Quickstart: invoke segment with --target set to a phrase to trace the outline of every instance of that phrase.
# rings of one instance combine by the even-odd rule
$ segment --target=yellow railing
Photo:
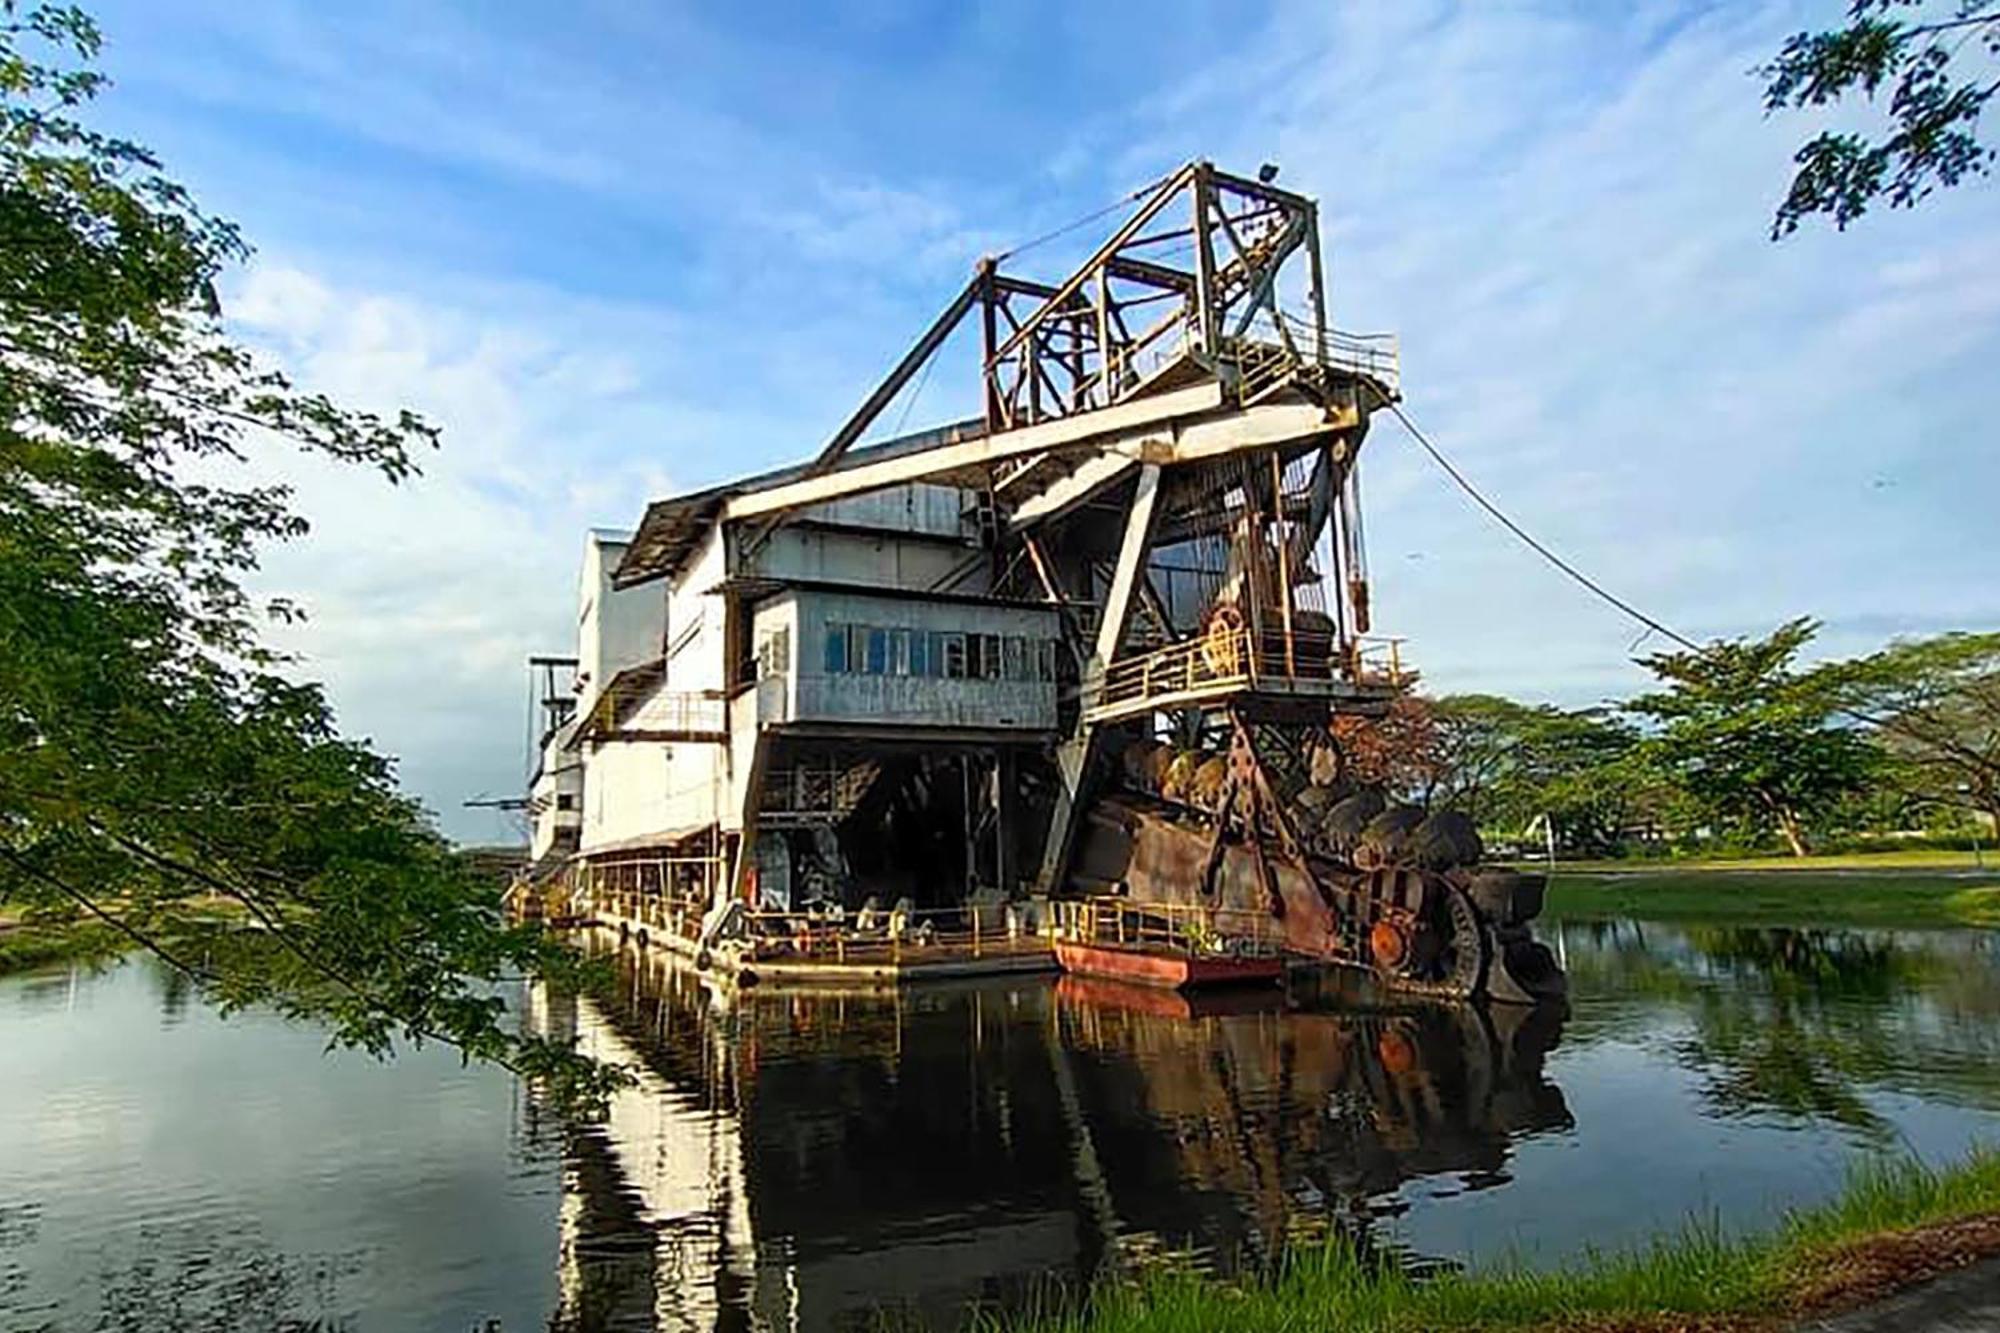
[[[1094,706],[1102,707],[1246,682],[1251,678],[1254,664],[1249,631],[1235,630],[1180,642],[1141,656],[1109,663],[1095,692]]]
[[[1401,645],[1405,639],[1395,636],[1360,636],[1350,646],[1350,677],[1360,685],[1385,685],[1401,688],[1414,683],[1418,674],[1404,665],[1401,658]]]
[[[1275,319],[1264,311],[1251,320],[1241,336],[1230,340],[1230,355],[1239,368],[1246,396],[1253,396],[1292,368],[1315,365],[1369,379],[1381,386],[1391,397],[1400,396],[1400,359],[1398,338],[1394,333],[1359,334],[1327,329],[1322,345],[1310,320],[1287,312]]]
[[[1259,636],[1246,629],[1211,632],[1149,653],[1112,662],[1094,685],[1085,690],[1086,706],[1094,711],[1129,709],[1150,700],[1220,694],[1266,682],[1273,684],[1344,679],[1359,686],[1400,688],[1416,678],[1401,662],[1401,638],[1365,637],[1342,644],[1331,636],[1268,628]]]
[[[1056,936],[1072,941],[1198,955],[1269,956],[1282,952],[1283,942],[1278,925],[1268,914],[1247,909],[1195,904],[1139,902],[1117,897],[1101,896],[1053,903]]]

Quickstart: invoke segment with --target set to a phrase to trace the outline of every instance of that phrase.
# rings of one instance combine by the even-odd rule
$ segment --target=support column
[[[1003,899],[1011,901],[1018,891],[1018,869],[1012,844],[1018,800],[1017,758],[1011,749],[1002,748],[996,753],[993,773],[996,847],[996,880]]]
[[[1076,733],[1056,748],[1059,788],[1043,856],[1041,886],[1052,895],[1061,888],[1073,849],[1078,811],[1086,795],[1084,788],[1096,730],[1086,715],[1104,670],[1115,659],[1141,582],[1154,524],[1162,469],[1158,463],[1142,464],[1091,658],[1083,673],[1082,706]]]
[[[1162,469],[1158,463],[1146,463],[1141,467],[1131,508],[1128,515],[1118,560],[1098,630],[1093,665],[1099,672],[1114,659],[1124,634],[1134,599],[1143,576],[1143,566],[1150,544]]]

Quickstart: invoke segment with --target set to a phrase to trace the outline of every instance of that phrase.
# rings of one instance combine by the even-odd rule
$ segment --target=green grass
[[[128,940],[110,927],[94,921],[55,924],[12,924],[0,929],[0,975],[66,962],[94,961],[114,956],[127,948]]]
[[[1543,917],[1573,919],[1624,917],[1666,921],[1693,920],[1714,924],[1928,928],[2000,925],[2000,875],[1989,881],[1957,875],[1907,871],[1873,874],[1833,870],[1810,871],[1646,870],[1612,874],[1559,870],[1551,881]]]
[[[1872,1164],[1853,1171],[1842,1194],[1828,1205],[1795,1213],[1769,1233],[1732,1239],[1712,1224],[1693,1224],[1644,1248],[1624,1253],[1589,1253],[1560,1269],[1536,1272],[1514,1263],[1417,1279],[1392,1265],[1367,1262],[1338,1241],[1297,1251],[1268,1279],[1229,1283],[1183,1270],[1149,1273],[1103,1286],[1077,1308],[987,1319],[991,1333],[1265,1333],[1280,1330],[1341,1330],[1345,1333],[1415,1333],[1419,1330],[1565,1328],[1618,1320],[1753,1317],[1787,1310],[1825,1274],[1832,1253],[1876,1237],[1934,1223],[2000,1212],[2000,1152],[1980,1151],[1953,1167],[1936,1170],[1908,1160]]]

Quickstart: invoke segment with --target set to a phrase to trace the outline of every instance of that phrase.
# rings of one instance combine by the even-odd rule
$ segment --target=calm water
[[[387,1065],[324,1050],[316,1033],[253,1014],[224,1021],[150,965],[0,980],[0,1329],[835,1329],[894,1305],[947,1325],[973,1301],[1005,1302],[1040,1284],[1167,1250],[1223,1270],[1267,1255],[1286,1238],[1338,1230],[1422,1262],[1516,1253],[1550,1262],[1584,1245],[1637,1240],[1699,1212],[1744,1226],[1831,1191],[1856,1154],[1897,1147],[1940,1158],[2000,1137],[2000,937],[1978,933],[1781,932],[1614,924],[1544,929],[1566,954],[1576,994],[1569,1017],[1464,1010],[1360,1011],[1324,994],[1192,1011],[1160,995],[1086,991],[1037,979],[879,998],[717,992],[659,960],[624,955],[621,997],[601,1003],[522,995],[522,1020],[638,1066],[642,1077],[601,1126],[564,1128],[507,1076],[424,1051]]]

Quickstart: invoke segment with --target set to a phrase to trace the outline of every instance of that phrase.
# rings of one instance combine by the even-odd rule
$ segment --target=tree
[[[1903,775],[1909,794],[1930,805],[1971,810],[1990,818],[2000,832],[2000,633],[1952,633],[1921,639],[1895,642],[1876,653],[1855,660],[1831,664],[1819,671],[1820,683],[1853,716],[1871,725]]]
[[[1623,831],[1642,816],[1651,790],[1651,772],[1631,762],[1637,738],[1631,728],[1606,709],[1565,710],[1548,705],[1530,705],[1486,694],[1442,697],[1432,705],[1440,751],[1434,801],[1463,810],[1486,827],[1521,830],[1539,818],[1550,818],[1563,845],[1578,852],[1606,852],[1615,848]]]
[[[2000,0],[1850,0],[1846,25],[1829,31],[1795,33],[1759,73],[1766,81],[1766,111],[1830,106],[1858,92],[1872,103],[1887,88],[1886,123],[1872,134],[1827,128],[1806,142],[1793,156],[1797,170],[1773,221],[1773,239],[1792,233],[1806,217],[1825,213],[1841,230],[1885,194],[1891,207],[1911,207],[1939,186],[1950,187],[1989,168],[1995,151],[1980,142],[1977,131],[1980,112],[2000,87],[1995,62],[2000,55]]]
[[[1819,629],[1811,619],[1796,619],[1763,638],[1717,641],[1700,650],[1658,654],[1642,661],[1668,689],[1633,700],[1627,708],[1656,725],[1643,750],[1714,821],[1759,832],[1776,829],[1796,856],[1807,855],[1809,827],[1846,797],[1866,788],[1881,766],[1881,753],[1868,737],[1840,713],[1842,698],[1824,673],[1795,670],[1795,659]]]
[[[1379,788],[1390,796],[1426,805],[1438,779],[1440,761],[1439,738],[1430,700],[1409,693],[1395,698],[1381,717],[1338,714],[1330,727],[1342,755],[1345,776],[1354,783]]]
[[[100,35],[76,8],[0,6],[0,650],[0,898],[96,916],[184,971],[225,1004],[264,1003],[327,1023],[336,1040],[386,1054],[397,1041],[440,1040],[550,1082],[558,1095],[591,1101],[617,1074],[512,1030],[490,983],[510,974],[576,978],[574,957],[537,933],[500,924],[495,886],[457,856],[395,782],[390,761],[340,736],[320,689],[294,680],[259,636],[267,617],[297,614],[286,602],[256,607],[241,584],[265,545],[306,531],[286,488],[242,481],[243,463],[284,443],[406,481],[436,432],[413,414],[379,418],[302,390],[228,338],[216,283],[248,251],[234,226],[204,213],[146,149],[94,130],[78,118],[104,81],[90,66]],[[220,898],[235,910],[221,925],[204,905]]]

